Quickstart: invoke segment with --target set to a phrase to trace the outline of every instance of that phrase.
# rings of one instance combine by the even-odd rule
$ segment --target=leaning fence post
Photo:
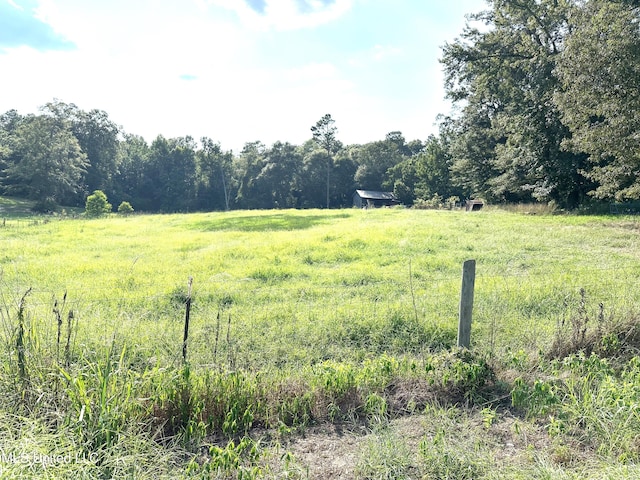
[[[185,305],[185,321],[184,325],[183,348],[182,352],[183,358],[183,362],[187,362],[187,347],[189,327],[190,316],[191,302],[191,295],[193,279],[192,277],[189,277],[188,284],[188,291],[186,300]]]
[[[467,348],[470,346],[470,342],[472,315],[474,296],[475,272],[476,260],[466,260],[463,265],[462,283],[459,310],[459,320],[457,346]]]

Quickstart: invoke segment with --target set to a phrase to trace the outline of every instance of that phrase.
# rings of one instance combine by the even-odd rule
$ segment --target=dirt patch
[[[357,463],[360,442],[364,436],[362,431],[346,431],[336,426],[322,426],[309,429],[301,436],[290,440],[284,447],[290,452],[301,469],[307,473],[310,479],[334,480],[339,479],[354,479],[354,467]]]
[[[362,454],[364,445],[378,434],[369,428],[361,427],[352,428],[329,425],[324,425],[307,429],[302,436],[295,436],[282,445],[283,449],[292,454],[299,468],[309,479],[318,480],[326,480],[353,479],[357,477],[355,471]],[[408,447],[417,453],[419,443],[428,430],[426,426],[427,416],[421,415],[413,415],[391,420],[386,428],[394,433]]]
[[[563,462],[555,461],[552,440],[541,426],[523,420],[508,414],[499,414],[491,426],[487,426],[480,410],[450,408],[437,413],[418,414],[392,419],[380,432],[372,428],[326,425],[309,428],[301,435],[293,435],[281,443],[281,452],[288,452],[292,455],[300,476],[295,478],[306,478],[316,480],[358,479],[356,468],[367,454],[367,445],[375,444],[375,440],[381,435],[390,435],[399,442],[398,447],[410,453],[413,472],[421,472],[425,467],[420,452],[421,442],[431,446],[440,431],[446,432],[445,442],[473,458],[491,459],[492,468],[511,468],[515,465],[528,466],[534,461],[532,455],[549,455],[556,464]],[[571,448],[571,457],[577,453]]]

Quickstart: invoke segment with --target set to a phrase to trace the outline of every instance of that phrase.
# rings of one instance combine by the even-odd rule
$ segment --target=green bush
[[[112,206],[107,200],[107,197],[105,193],[99,190],[97,190],[93,192],[93,194],[88,196],[86,200],[85,213],[87,217],[99,217],[111,212]]]
[[[130,203],[126,201],[122,201],[119,206],[117,210],[119,214],[126,215],[133,214],[134,210]]]

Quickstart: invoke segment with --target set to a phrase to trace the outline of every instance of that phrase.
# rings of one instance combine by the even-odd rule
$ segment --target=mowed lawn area
[[[5,201],[0,208],[0,290],[4,429],[0,441],[0,468],[16,476],[30,473],[57,479],[76,471],[86,478],[132,477],[257,478],[339,478],[338,470],[349,471],[349,478],[632,478],[639,473],[640,363],[636,355],[640,337],[634,326],[640,303],[640,221],[628,216],[529,215],[488,208],[477,212],[402,209],[241,211],[166,215],[111,216],[92,220],[68,215],[39,217],[24,215],[17,204]],[[455,348],[462,265],[468,259],[476,260],[475,296],[470,351]],[[336,425],[350,432],[343,463],[329,464],[300,449],[302,435],[322,429],[319,446]],[[47,461],[20,461],[36,451]],[[405,418],[415,418],[410,435],[403,431]],[[190,320],[185,343],[185,318]]]

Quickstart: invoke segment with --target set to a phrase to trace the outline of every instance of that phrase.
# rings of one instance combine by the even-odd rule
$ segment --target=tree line
[[[104,191],[114,206],[128,201],[137,211],[160,212],[269,208],[319,208],[351,206],[354,189],[393,191],[402,203],[436,205],[448,198],[482,198],[490,202],[552,202],[563,208],[576,208],[595,201],[622,201],[640,199],[640,1],[636,0],[488,0],[485,11],[469,16],[466,28],[457,39],[441,48],[446,95],[454,104],[454,114],[439,119],[439,134],[408,142],[400,132],[391,132],[379,141],[355,145],[342,144],[333,118],[328,113],[310,128],[310,138],[300,146],[278,141],[271,146],[249,141],[239,153],[224,150],[212,138],[157,138],[149,144],[142,137],[124,132],[102,110],[83,111],[76,106],[55,100],[43,106],[37,115],[22,115],[13,109],[0,116],[0,193],[34,199],[41,210],[53,210],[59,205],[81,205],[94,190]]]
[[[34,199],[39,210],[46,211],[54,210],[60,205],[81,206],[92,192],[103,191],[114,206],[127,201],[136,211],[157,212],[181,212],[213,210],[276,208],[318,208],[351,206],[354,189],[394,190],[392,168],[410,159],[425,166],[445,161],[442,151],[429,147],[439,141],[433,136],[425,142],[417,140],[407,142],[400,132],[391,132],[382,140],[362,145],[344,146],[337,138],[337,128],[331,115],[326,115],[310,128],[310,139],[300,146],[278,141],[269,147],[258,141],[246,143],[239,154],[224,150],[210,138],[196,140],[191,137],[167,138],[160,135],[149,144],[142,137],[125,133],[101,110],[83,111],[73,104],[54,101],[43,106],[39,114],[22,116],[15,109],[0,115],[0,190],[3,194]],[[425,181],[421,187],[425,193],[437,192]],[[415,197],[404,195],[405,202],[412,203]]]

